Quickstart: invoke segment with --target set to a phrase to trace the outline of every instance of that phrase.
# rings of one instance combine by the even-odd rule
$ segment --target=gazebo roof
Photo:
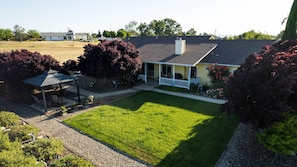
[[[58,84],[65,83],[74,81],[74,78],[68,75],[62,74],[63,73],[58,73],[58,71],[50,69],[44,73],[34,77],[23,80],[23,82],[24,82],[31,85],[39,87],[43,87]]]

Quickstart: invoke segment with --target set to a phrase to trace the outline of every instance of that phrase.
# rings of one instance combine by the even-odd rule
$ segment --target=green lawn
[[[151,92],[142,91],[135,95],[108,105],[104,105],[65,121],[65,123],[109,145],[156,166],[214,166],[227,144],[238,124],[238,120],[233,117],[229,117],[224,113],[219,113],[219,105],[193,100]]]

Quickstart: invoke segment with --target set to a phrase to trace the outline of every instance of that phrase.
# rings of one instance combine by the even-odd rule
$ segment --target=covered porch
[[[144,62],[143,70],[143,74],[139,74],[139,79],[141,79],[146,83],[148,82],[148,78],[153,78],[158,80],[159,85],[164,85],[185,88],[189,90],[190,88],[191,83],[197,84],[197,86],[200,82],[197,71],[197,69],[195,66],[178,64],[158,63],[150,63]]]

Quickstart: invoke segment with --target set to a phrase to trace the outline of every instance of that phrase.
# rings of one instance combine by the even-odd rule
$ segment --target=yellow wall
[[[187,73],[185,73],[185,68],[187,67],[181,66],[175,66],[175,73],[179,73],[182,74],[183,78],[183,79],[187,78]]]
[[[207,71],[208,64],[197,64],[196,67],[197,69],[198,77],[200,77],[200,81],[202,84],[206,84],[206,82],[209,86],[211,84],[210,82],[210,78],[206,75],[208,75],[208,69]],[[228,67],[230,72],[231,73],[232,73],[240,66],[230,66]]]
[[[202,84],[206,84],[206,82],[209,86],[210,84],[210,78],[207,76],[208,72],[207,67],[209,66],[206,64],[198,64],[196,65],[198,78],[199,76],[200,78],[200,83]]]
[[[197,71],[197,77],[201,78],[200,79],[200,83],[202,84],[206,84],[210,85],[210,78],[206,75],[208,75],[208,69],[207,71],[208,64],[198,64],[196,65]],[[175,73],[179,73],[183,75],[183,79],[188,79],[188,68],[184,66],[175,66]],[[158,78],[159,76],[159,66],[158,64],[154,64],[154,78]],[[229,69],[232,74],[238,67],[239,66],[230,66]]]

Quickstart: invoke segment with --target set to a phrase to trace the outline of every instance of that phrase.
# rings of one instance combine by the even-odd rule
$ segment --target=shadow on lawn
[[[192,136],[190,139],[179,142],[181,143],[176,148],[157,164],[156,166],[171,166],[169,167],[178,166],[214,166],[218,160],[222,153],[226,147],[232,135],[238,124],[238,120],[233,117],[229,117],[224,113],[220,113],[218,110],[219,105],[215,106],[217,109],[214,109],[213,104],[167,95],[151,92],[143,91],[131,97],[133,99],[120,101],[116,103],[110,104],[115,106],[128,109],[132,111],[136,111],[146,102],[150,102],[187,109],[187,110],[199,113],[209,115],[214,117],[204,121],[203,124],[198,124],[192,128],[192,132],[187,136]],[[199,111],[197,111],[197,106],[199,106]],[[145,93],[145,96],[142,94]]]
[[[181,141],[178,147],[177,147],[170,153],[159,163],[155,166],[165,167],[182,166],[188,167],[193,166],[204,166],[202,167],[214,166],[219,159],[224,150],[225,150],[230,138],[232,136],[237,124],[235,119],[225,119],[230,123],[218,127],[218,121],[222,121],[222,118],[214,117],[215,118],[204,121],[203,124],[196,125],[190,133],[195,135],[187,140]],[[214,134],[213,131],[214,128],[218,129]]]

